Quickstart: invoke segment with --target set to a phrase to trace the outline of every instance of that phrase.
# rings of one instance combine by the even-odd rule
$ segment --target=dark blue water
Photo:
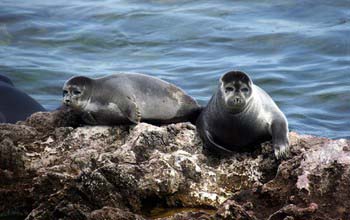
[[[119,71],[143,72],[171,82],[181,87],[203,104],[207,102],[218,84],[218,78],[226,71],[236,69],[248,72],[256,83],[267,91],[274,99],[288,118],[291,129],[301,133],[325,136],[332,138],[350,137],[350,0],[286,0],[282,1],[258,0],[231,1],[227,0],[205,1],[164,0],[134,1],[130,0],[68,1],[22,0],[0,0],[0,72],[12,78],[16,85],[30,94],[48,109],[53,109],[59,105],[62,85],[67,78],[79,74],[95,77]]]

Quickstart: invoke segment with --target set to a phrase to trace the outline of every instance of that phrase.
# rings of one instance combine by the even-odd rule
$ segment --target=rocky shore
[[[159,127],[143,123],[133,126],[81,126],[78,116],[66,110],[49,113],[36,113],[25,121],[15,124],[0,124],[0,218],[8,216],[17,219],[70,219],[74,220],[97,219],[161,219],[166,220],[199,219],[267,219],[271,220],[314,219],[350,219],[350,140],[333,140],[290,132],[291,156],[284,161],[276,161],[270,143],[264,143],[261,148],[251,153],[238,153],[219,158],[204,152],[195,127],[189,123],[172,124]]]

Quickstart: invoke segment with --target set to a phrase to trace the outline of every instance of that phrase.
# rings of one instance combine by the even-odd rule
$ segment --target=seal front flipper
[[[229,150],[216,143],[215,142],[212,137],[208,130],[206,130],[204,131],[206,139],[210,142],[210,144],[221,150],[225,152],[231,153],[233,152]]]
[[[96,125],[98,124],[96,119],[95,118],[92,114],[91,112],[85,112],[87,113],[83,113],[82,116],[82,120],[86,123],[90,125]]]
[[[272,145],[273,143],[274,152],[277,159],[285,158],[289,156],[290,149],[289,145],[288,134],[288,127],[285,121],[286,120],[281,120],[277,119],[272,122],[271,127]]]
[[[137,104],[134,98],[130,97],[131,96],[127,96],[125,97],[127,98],[118,100],[119,101],[118,106],[125,117],[126,117],[132,122],[136,124],[138,124],[141,120],[141,113]]]

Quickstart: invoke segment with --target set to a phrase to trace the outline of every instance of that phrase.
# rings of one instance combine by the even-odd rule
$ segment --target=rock
[[[115,219],[122,220],[131,220],[129,219],[138,220],[142,220],[146,219],[141,216],[124,210],[123,210],[111,207],[103,207],[102,209],[96,210],[91,213],[88,217],[88,220],[117,220]]]
[[[292,204],[287,205],[281,209],[271,215],[268,219],[269,220],[288,219],[294,219],[294,217],[298,217],[296,218],[301,219],[307,218],[316,212],[318,208],[318,205],[314,203],[311,203],[308,207],[304,208],[297,207],[296,205]]]
[[[159,126],[142,123],[135,126],[82,126],[78,115],[68,110],[62,110],[51,113],[43,112],[34,114],[24,122],[20,122],[15,125],[0,124],[0,216],[20,215],[27,219],[145,219],[156,217],[154,210],[169,210],[159,219],[226,219],[350,219],[350,150],[350,140],[336,140],[290,133],[291,149],[291,157],[283,161],[276,161],[270,143],[264,143],[261,148],[251,153],[239,153],[220,158],[203,152],[201,141],[197,135],[195,126],[189,123],[182,123]]]
[[[246,211],[245,208],[236,203],[234,200],[227,200],[226,202],[221,205],[214,217],[219,220],[223,219],[228,220],[256,220],[256,218],[255,216],[250,214],[249,211]]]

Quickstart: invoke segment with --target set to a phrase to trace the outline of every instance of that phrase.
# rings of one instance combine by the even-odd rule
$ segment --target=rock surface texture
[[[16,216],[25,219],[90,219],[161,219],[165,220],[204,219],[267,219],[271,220],[314,219],[350,219],[350,140],[333,140],[290,133],[291,151],[290,157],[282,161],[276,161],[270,143],[265,143],[253,153],[238,153],[219,158],[204,152],[195,127],[189,123],[170,124],[159,127],[143,123],[133,126],[108,127],[104,126],[80,126],[79,117],[70,111],[65,110],[51,113],[36,113],[25,121],[15,124],[0,124],[0,216]]]

